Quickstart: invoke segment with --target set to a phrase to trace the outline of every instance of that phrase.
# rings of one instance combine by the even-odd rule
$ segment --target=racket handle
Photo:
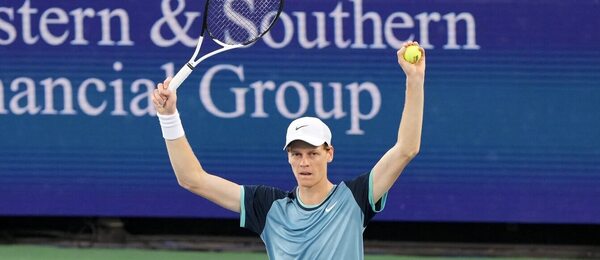
[[[180,69],[174,77],[169,84],[169,90],[174,91],[176,91],[179,86],[183,83],[188,76],[189,76],[193,69],[193,67],[191,64],[187,63]]]

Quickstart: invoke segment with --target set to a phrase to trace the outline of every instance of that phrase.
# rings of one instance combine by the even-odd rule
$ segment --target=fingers
[[[423,47],[419,46],[419,50],[421,53],[421,57],[417,62],[417,64],[425,63],[426,55],[425,56],[425,51]]]
[[[161,94],[166,94],[169,89],[169,83],[171,83],[171,77],[167,77],[162,83],[158,83],[158,86],[155,87],[160,91]],[[170,94],[170,91],[169,92]]]
[[[425,73],[425,69],[426,65],[425,60],[425,51],[418,43],[418,42],[412,41],[403,43],[402,47],[397,51],[397,55],[398,63],[407,77],[411,79],[411,82],[416,82],[421,81],[422,83]],[[409,46],[417,46],[420,53],[421,53],[421,57],[414,64],[404,59],[404,54]]]
[[[151,97],[153,104],[155,107],[157,112],[161,114],[171,114],[175,112],[176,93],[168,88],[171,79],[170,77],[166,79],[162,83],[158,83],[156,88],[152,93]]]
[[[172,79],[172,77],[167,77],[163,82],[164,87],[167,89],[169,88],[169,85]]]
[[[406,47],[403,46],[402,48],[397,51],[397,58],[398,62],[401,67],[407,66],[407,62],[408,63],[403,57],[406,50]]]
[[[403,68],[407,66],[413,65],[417,65],[421,64],[425,62],[425,52],[424,48],[421,47],[418,42],[414,41],[407,41],[409,42],[404,42],[402,46],[397,52],[397,56],[398,62]],[[408,47],[413,45],[419,47],[419,51],[421,52],[421,58],[414,64],[409,63],[409,62],[404,59],[404,55]]]
[[[165,106],[166,100],[166,99],[161,96],[159,92],[158,88],[152,92],[151,99],[154,106],[154,107],[158,113],[163,114],[165,111],[164,104]]]
[[[167,99],[161,95],[158,89],[155,89],[152,94],[152,101],[157,108],[159,107],[163,107]]]
[[[398,62],[402,67],[406,66],[410,63],[403,58],[407,48],[408,47],[412,45],[417,45],[418,47],[418,42],[412,41],[406,41],[408,42],[404,42],[402,46],[397,52],[397,56]]]
[[[172,94],[171,90],[170,92],[168,85],[169,87],[170,78],[168,78],[162,83],[158,83],[157,88],[158,91],[160,95],[164,97],[166,101]]]

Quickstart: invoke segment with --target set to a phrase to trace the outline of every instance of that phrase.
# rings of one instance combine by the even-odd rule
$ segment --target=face
[[[327,176],[327,164],[333,160],[333,147],[324,145],[316,147],[302,141],[293,141],[288,148],[288,161],[290,164],[295,177],[299,186],[306,187],[311,187],[328,181]]]

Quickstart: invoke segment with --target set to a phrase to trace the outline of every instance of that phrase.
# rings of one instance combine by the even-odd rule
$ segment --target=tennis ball
[[[404,59],[410,63],[414,64],[415,63],[420,59],[422,54],[421,53],[418,45],[411,45],[406,48],[404,55]]]

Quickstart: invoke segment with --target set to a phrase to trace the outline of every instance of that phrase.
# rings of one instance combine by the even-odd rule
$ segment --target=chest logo
[[[335,202],[335,203],[329,206],[325,209],[325,213],[328,213],[329,212],[336,206],[337,202]]]

